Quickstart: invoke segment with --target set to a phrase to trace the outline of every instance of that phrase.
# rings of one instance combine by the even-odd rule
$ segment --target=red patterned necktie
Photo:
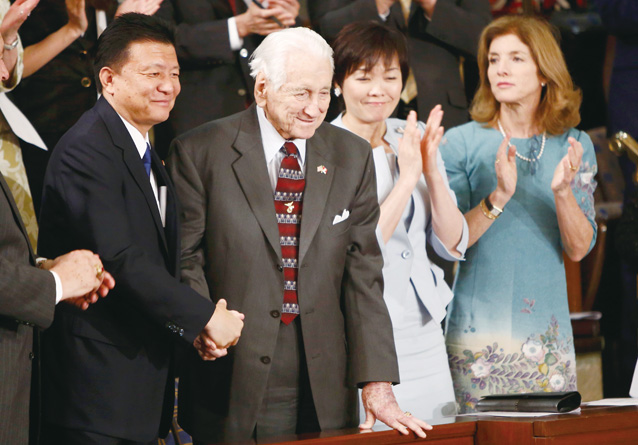
[[[305,178],[299,164],[297,147],[291,142],[285,142],[284,147],[286,154],[282,160],[279,171],[274,200],[279,231],[282,256],[284,279],[284,295],[281,320],[285,325],[291,323],[299,313],[299,309],[297,293],[298,259],[299,239]]]

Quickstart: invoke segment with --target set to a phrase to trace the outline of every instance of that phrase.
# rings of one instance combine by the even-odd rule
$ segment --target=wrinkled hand
[[[443,111],[441,105],[436,105],[429,114],[424,135],[421,140],[422,164],[423,173],[426,177],[433,173],[438,172],[437,160],[438,148],[444,133],[444,129],[441,125],[443,115]]]
[[[406,121],[406,125],[403,133],[403,137],[399,139],[398,154],[398,162],[400,178],[404,180],[409,181],[409,185],[413,188],[416,184],[422,172],[422,154],[420,148],[420,132],[417,126],[417,116],[415,111],[410,111]]]
[[[159,8],[163,0],[124,0],[119,6],[116,11],[116,17],[126,13],[130,13],[132,12],[149,15],[153,15]]]
[[[366,416],[365,422],[358,427],[361,429],[371,429],[377,419],[394,429],[398,430],[401,434],[408,435],[410,430],[420,437],[425,439],[426,435],[425,430],[432,430],[431,426],[425,422],[402,411],[395,398],[391,385],[386,382],[372,382],[366,384],[362,390],[362,400]]]
[[[109,291],[113,289],[115,285],[115,281],[109,272],[104,272],[103,278],[102,282],[100,286],[96,291],[81,297],[70,298],[63,300],[65,303],[74,305],[75,306],[82,310],[86,310],[92,304],[96,303],[100,297],[106,297]]]
[[[101,261],[98,255],[86,250],[76,250],[44,263],[41,268],[56,272],[60,279],[63,291],[62,300],[90,295],[97,292],[104,291],[113,287],[114,283],[113,278],[104,269]],[[105,288],[102,287],[103,280],[108,277]]]
[[[284,6],[280,5],[285,2],[277,2],[265,9],[260,8],[251,2],[248,7],[247,11],[235,17],[236,23],[239,36],[243,38],[251,34],[256,34],[265,36],[271,33],[283,29],[273,20],[269,17],[275,17],[286,27],[294,26],[296,15],[289,11],[289,5]]]
[[[572,137],[568,137],[568,141],[570,145],[568,148],[568,152],[560,161],[555,170],[551,184],[551,188],[554,193],[560,193],[571,190],[571,183],[578,172],[582,160],[583,150],[581,143]]]
[[[86,15],[85,4],[85,0],[66,0],[66,7],[68,18],[68,25],[72,28],[77,31],[78,35],[83,34],[86,30],[88,26],[88,21]]]
[[[497,187],[491,195],[490,200],[492,204],[502,209],[512,197],[516,189],[517,179],[516,148],[513,144],[508,150],[508,144],[511,138],[507,135],[501,143],[496,154],[495,167],[497,182]]]
[[[14,42],[17,37],[18,30],[39,2],[39,0],[16,0],[9,8],[0,25],[0,32],[6,44]]]

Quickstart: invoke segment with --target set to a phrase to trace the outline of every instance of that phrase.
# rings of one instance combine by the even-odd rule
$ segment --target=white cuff
[[[56,285],[56,304],[60,302],[62,298],[63,292],[63,290],[61,280],[57,273],[53,271],[49,270],[54,277]]]
[[[243,45],[243,39],[239,36],[237,28],[235,16],[228,19],[228,29],[230,46],[231,50],[236,51],[240,49]]]

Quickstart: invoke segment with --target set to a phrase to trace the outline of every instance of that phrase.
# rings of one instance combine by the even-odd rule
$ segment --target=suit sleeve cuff
[[[55,280],[56,292],[56,305],[61,301],[63,293],[63,290],[61,280],[59,276],[56,272],[52,271],[49,271],[53,276]]]
[[[228,19],[228,28],[229,38],[231,50],[236,51],[240,49],[243,45],[243,39],[239,36],[237,28],[235,16]]]

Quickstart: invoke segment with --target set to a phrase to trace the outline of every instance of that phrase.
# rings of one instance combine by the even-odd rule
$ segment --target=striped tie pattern
[[[305,179],[298,160],[298,152],[294,143],[286,142],[283,148],[286,154],[281,163],[275,192],[274,201],[276,214],[280,237],[284,278],[283,300],[281,321],[285,324],[292,322],[299,314],[299,309],[297,291],[299,238],[302,213],[303,195],[305,184]]]

